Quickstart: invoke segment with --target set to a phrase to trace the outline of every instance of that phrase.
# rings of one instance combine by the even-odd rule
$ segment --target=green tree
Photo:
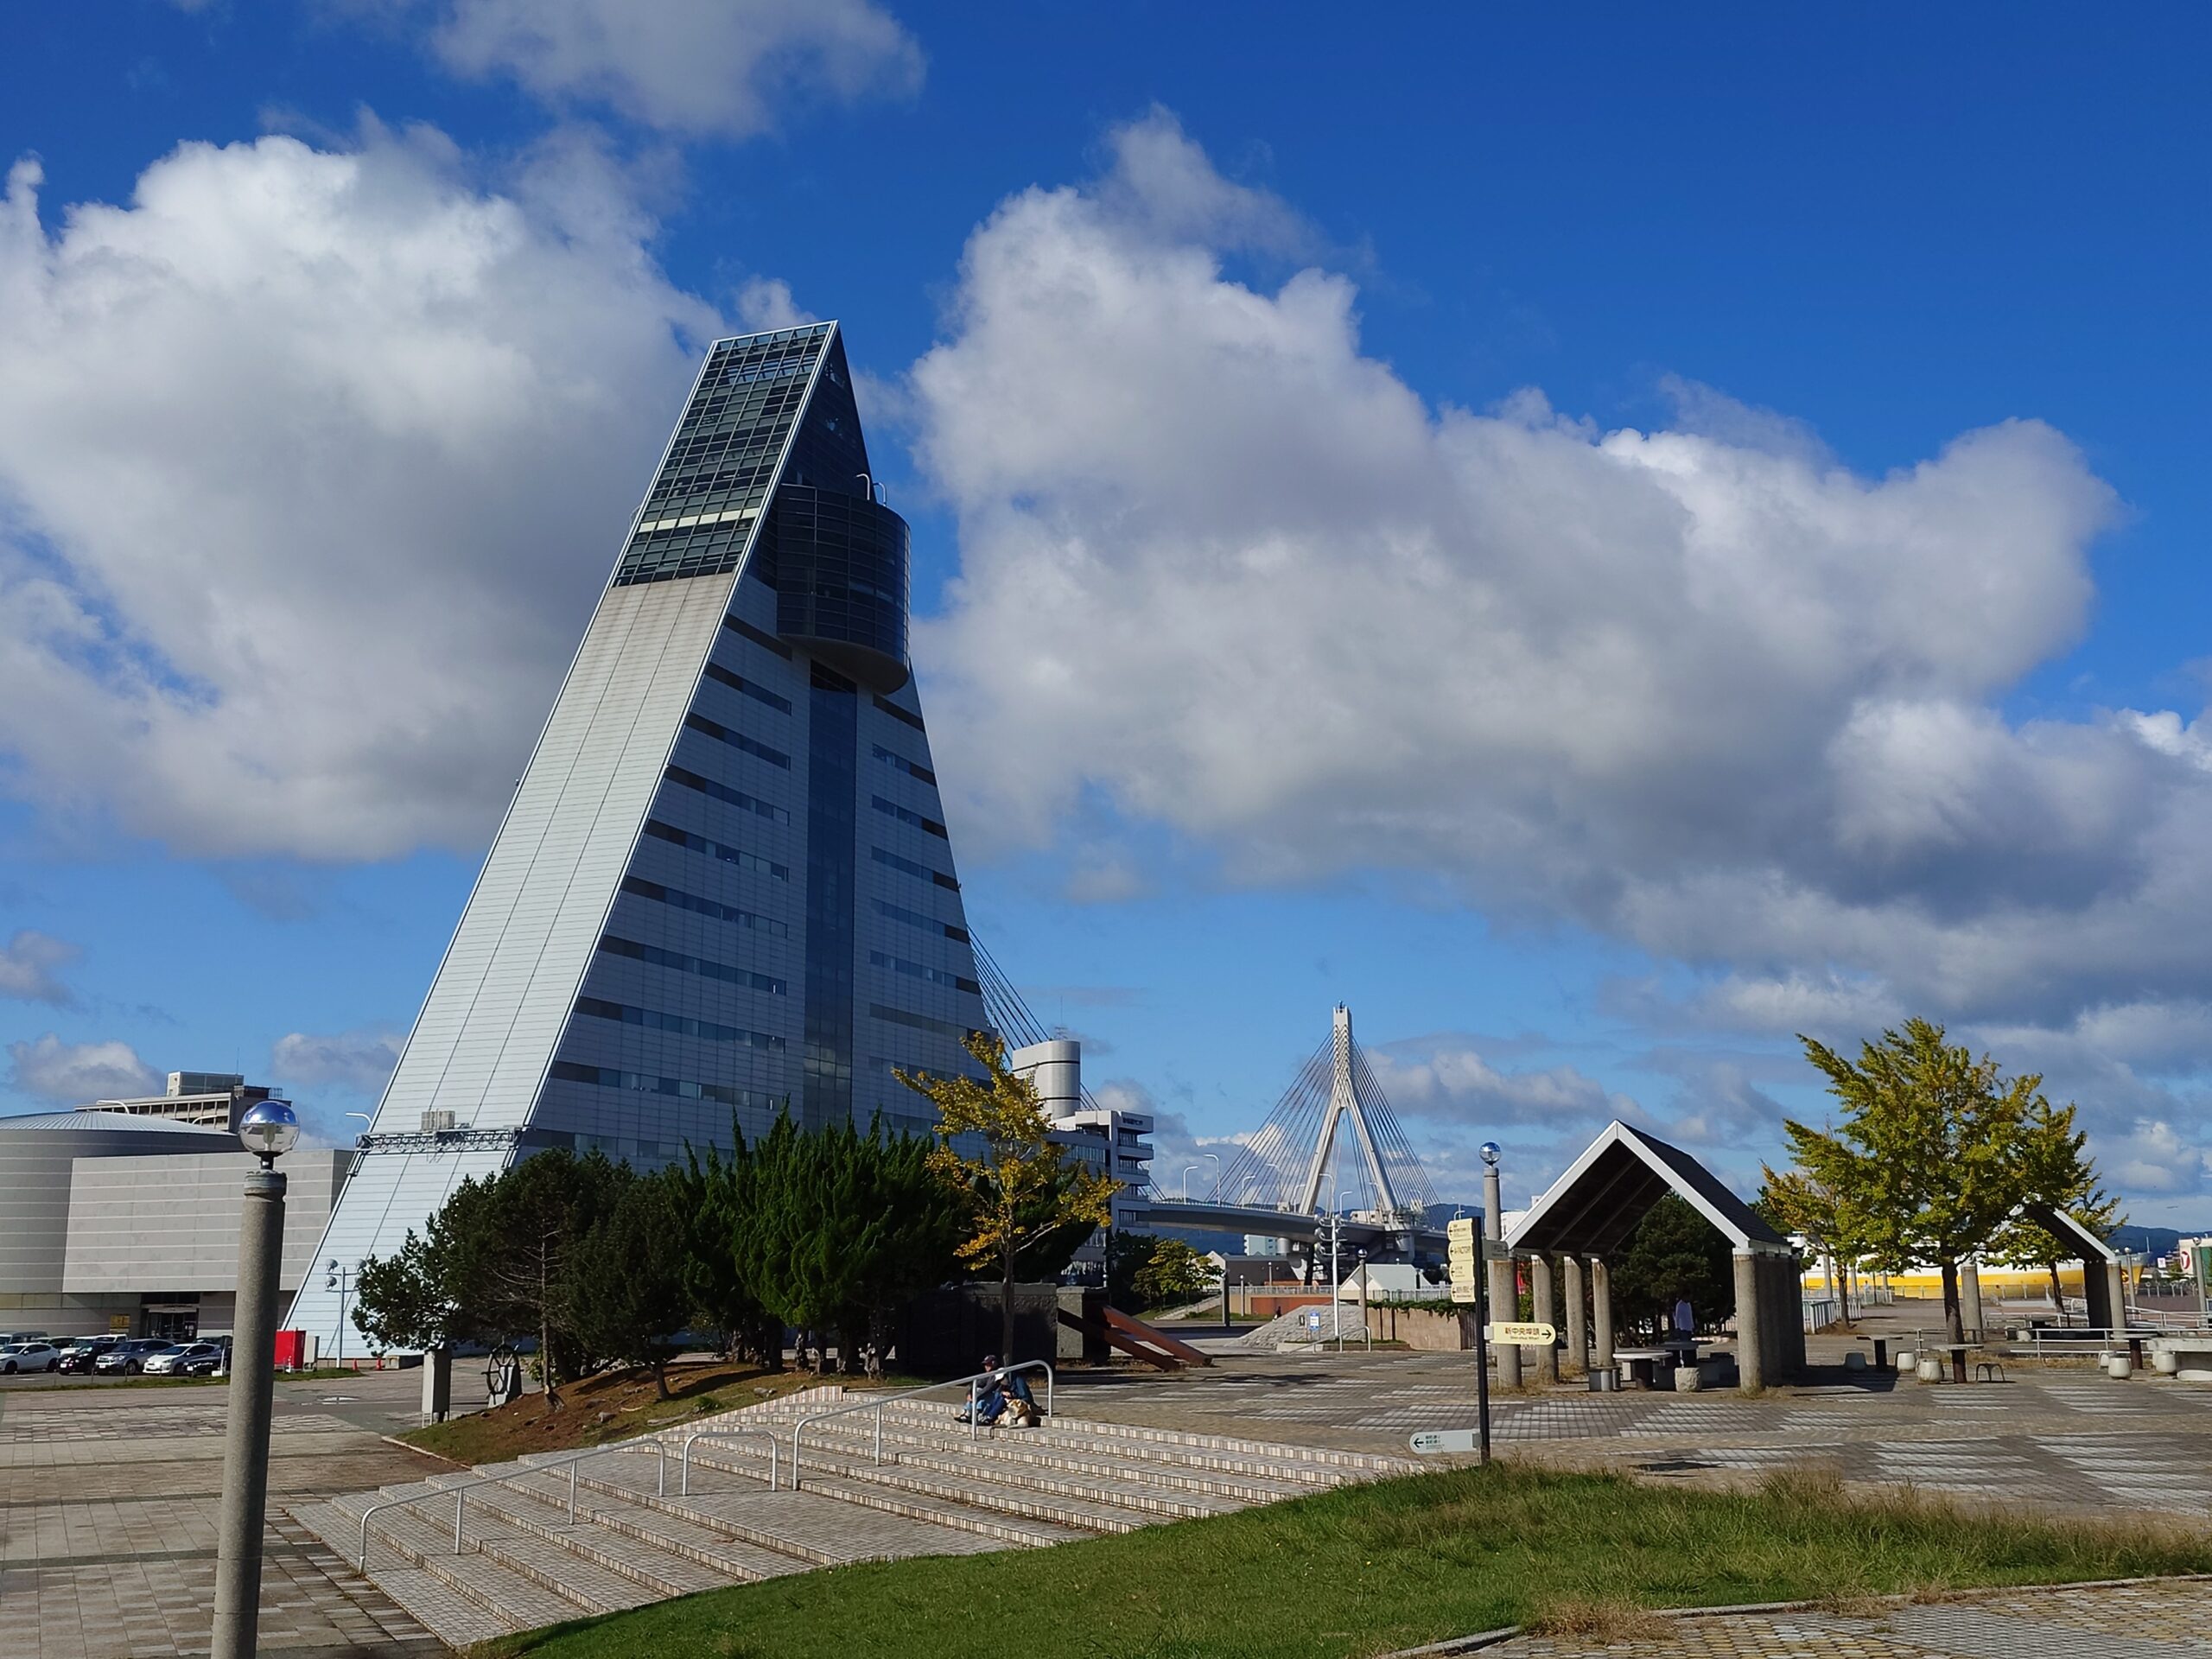
[[[560,1409],[559,1382],[594,1368],[597,1357],[573,1317],[570,1260],[594,1224],[610,1211],[621,1188],[634,1179],[626,1165],[614,1166],[596,1152],[582,1158],[567,1150],[551,1149],[530,1155],[499,1175],[464,1180],[419,1236],[410,1231],[393,1256],[364,1262],[354,1322],[372,1340],[387,1346],[429,1348],[453,1342],[537,1339],[537,1369],[551,1408]]]
[[[1212,1283],[1212,1264],[1188,1242],[1171,1237],[1158,1238],[1147,1258],[1134,1274],[1134,1287],[1150,1307],[1185,1303],[1204,1294]]]
[[[985,1079],[925,1077],[899,1071],[900,1081],[932,1101],[940,1114],[928,1166],[957,1199],[965,1236],[957,1253],[969,1266],[995,1268],[1001,1287],[1001,1353],[1011,1356],[1014,1335],[1014,1288],[1023,1255],[1078,1225],[1095,1228],[1109,1220],[1111,1197],[1122,1185],[1066,1158],[1062,1148],[1050,1139],[1050,1124],[1033,1084],[1006,1068],[1004,1044],[988,1033],[970,1033],[964,1046],[986,1071]],[[979,1153],[964,1153],[957,1143],[970,1137],[982,1143]]]
[[[1726,1319],[1735,1308],[1732,1253],[1727,1239],[1679,1194],[1669,1192],[1662,1197],[1639,1223],[1610,1268],[1614,1307],[1626,1324],[1648,1329],[1656,1337],[1664,1332],[1677,1301],[1688,1299],[1700,1322],[1710,1326]]]
[[[1855,1260],[1858,1254],[1847,1236],[1834,1192],[1801,1170],[1779,1172],[1762,1164],[1764,1184],[1755,1207],[1777,1230],[1805,1237],[1827,1268],[1831,1288],[1840,1281],[1847,1287],[1843,1265],[1847,1259]],[[1848,1324],[1848,1295],[1842,1297],[1842,1306]]]
[[[2041,1105],[2040,1076],[2027,1073],[2006,1081],[1993,1060],[1945,1041],[1944,1028],[1918,1018],[1863,1046],[1855,1062],[1801,1033],[1800,1041],[1841,1107],[1840,1126],[1824,1131],[1789,1120],[1784,1127],[1799,1171],[1834,1196],[1838,1226],[1885,1269],[1902,1273],[1919,1261],[1939,1265],[1950,1342],[1964,1342],[1957,1270],[1961,1261],[1981,1251],[2034,1194],[2035,1171],[2025,1154],[2031,1122]],[[1965,1380],[1965,1354],[1954,1349],[1954,1376]]]
[[[2031,1203],[2061,1211],[2101,1236],[2109,1236],[2124,1221],[2119,1201],[2101,1189],[2093,1162],[2086,1154],[2086,1135],[2075,1128],[2076,1107],[2055,1108],[2038,1096],[2029,1114],[2020,1149]],[[1993,1256],[2018,1265],[2044,1267],[2050,1277],[2053,1302],[2063,1321],[2064,1301],[2059,1265],[2082,1256],[2082,1249],[2023,1214],[2018,1214],[2001,1229],[1989,1247]]]
[[[673,1172],[634,1179],[620,1185],[610,1209],[594,1221],[566,1263],[569,1316],[579,1343],[588,1351],[652,1370],[659,1399],[671,1398],[665,1368],[677,1350],[671,1339],[686,1325],[692,1309],[684,1273],[689,1243],[681,1212],[681,1180]]]
[[[703,1326],[721,1332],[723,1350],[772,1371],[782,1369],[784,1323],[765,1307],[740,1262],[747,1249],[742,1235],[753,1208],[754,1168],[749,1147],[734,1120],[732,1150],[727,1154],[709,1145],[703,1158],[687,1147],[687,1161],[672,1173],[685,1240],[683,1281],[692,1314]]]

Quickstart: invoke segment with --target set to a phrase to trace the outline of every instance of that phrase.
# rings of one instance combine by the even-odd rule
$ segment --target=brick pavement
[[[1759,1614],[1656,1617],[1607,1637],[1521,1637],[1484,1649],[1484,1659],[1599,1659],[1632,1654],[1642,1659],[2212,1659],[2212,1583],[2169,1580],[2153,1584],[2019,1590],[1859,1611],[1810,1609]]]
[[[1567,1387],[1541,1395],[1494,1396],[1493,1439],[1501,1453],[1566,1466],[1619,1468],[1671,1480],[1726,1479],[1781,1465],[1815,1463],[1857,1483],[1911,1485],[1975,1499],[2031,1498],[2059,1508],[2109,1514],[2152,1510],[2200,1521],[2212,1516],[2212,1387],[2140,1374],[2124,1382],[2090,1371],[2015,1364],[2005,1383],[1926,1385],[1838,1369],[1751,1401],[1731,1393],[1592,1395]],[[1414,1430],[1473,1426],[1471,1358],[1459,1354],[1351,1353],[1224,1358],[1214,1368],[1160,1379],[1071,1376],[1063,1382],[1070,1412],[1183,1430],[1256,1433],[1360,1450],[1403,1452]]]
[[[39,1659],[149,1659],[208,1651],[226,1400],[222,1389],[66,1389],[0,1394],[0,1602],[10,1612],[10,1646]],[[265,1544],[260,1637],[264,1654],[340,1655],[444,1651],[422,1626],[272,1503]],[[407,1410],[420,1382],[390,1376],[341,1384],[280,1384],[270,1463],[272,1499],[338,1491],[421,1475],[427,1460],[382,1443],[378,1434],[414,1421]]]

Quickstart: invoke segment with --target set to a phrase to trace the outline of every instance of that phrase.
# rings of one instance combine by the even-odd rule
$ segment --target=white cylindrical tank
[[[1048,1116],[1065,1116],[1077,1110],[1081,1106],[1080,1045],[1078,1040],[1062,1039],[1033,1044],[1011,1051],[1007,1057],[1007,1069],[1032,1082]]]

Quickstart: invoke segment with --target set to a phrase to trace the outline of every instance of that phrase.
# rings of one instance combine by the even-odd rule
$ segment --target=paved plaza
[[[1481,1649],[1486,1659],[1599,1659],[1599,1656],[1638,1656],[1638,1659],[2206,1659],[2212,1652],[2212,1582],[2164,1581],[2152,1585],[2022,1590],[1955,1600],[1850,1611],[1813,1610],[1656,1619],[1611,1639],[1521,1637]]]
[[[1849,1341],[1817,1338],[1808,1378],[1749,1400],[1733,1392],[1592,1394],[1567,1386],[1539,1395],[1492,1395],[1493,1440],[1501,1454],[1563,1466],[1626,1469],[1662,1479],[1725,1479],[1790,1463],[1816,1465],[1854,1483],[1912,1486],[1976,1500],[2031,1499],[2047,1507],[2112,1514],[2158,1511],[2196,1522],[2212,1521],[2212,1387],[2142,1374],[2118,1382],[2083,1364],[2008,1363],[2004,1382],[1923,1385],[1888,1373],[1842,1368]],[[1472,1357],[1462,1354],[1357,1352],[1221,1357],[1214,1367],[1169,1377],[1071,1376],[1066,1408],[1084,1416],[1216,1433],[1246,1433],[1372,1452],[1402,1452],[1414,1430],[1471,1427],[1475,1421]]]
[[[1783,1464],[1817,1464],[1855,1482],[1910,1485],[1966,1498],[2104,1514],[2162,1514],[2190,1526],[2212,1520],[2212,1388],[2143,1375],[2119,1382],[2087,1369],[2014,1364],[2005,1382],[1927,1386],[1840,1367],[1841,1344],[1828,1343],[1809,1379],[1750,1401],[1731,1393],[1592,1395],[1570,1389],[1495,1401],[1496,1440],[1503,1455],[1567,1466],[1623,1468],[1669,1482],[1726,1482]],[[207,1651],[225,1402],[221,1388],[51,1389],[0,1388],[0,1594],[24,1651],[49,1659],[106,1659]],[[1587,1656],[2212,1656],[2212,1584],[2014,1592],[1926,1604],[1654,1619],[1626,1637],[1517,1637],[1486,1650],[1514,1659],[1584,1659]],[[285,1513],[285,1506],[423,1478],[434,1465],[380,1438],[414,1423],[416,1373],[279,1385],[263,1622],[266,1654],[440,1652],[429,1633]],[[1465,1355],[1355,1352],[1228,1357],[1211,1369],[1171,1376],[1071,1372],[1061,1379],[1061,1408],[1073,1417],[1402,1455],[1413,1431],[1472,1424],[1472,1361]]]
[[[13,1650],[39,1659],[103,1659],[206,1653],[209,1646],[226,1402],[224,1387],[46,1389],[17,1383],[0,1390],[0,1594]],[[442,1653],[425,1630],[282,1511],[286,1502],[421,1477],[427,1460],[380,1439],[415,1422],[420,1373],[367,1374],[357,1381],[279,1382],[272,1433],[271,1486],[260,1630],[264,1655]]]

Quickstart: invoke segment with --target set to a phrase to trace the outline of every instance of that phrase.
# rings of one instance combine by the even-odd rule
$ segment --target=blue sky
[[[1820,1110],[1790,1033],[1846,1043],[1922,1011],[2075,1100],[2137,1220],[2192,1222],[2206,1207],[2212,749],[2201,728],[2209,499],[2196,414],[2207,372],[2203,22],[2185,10],[2123,22],[1992,7],[1819,17],[1753,8],[1363,21],[1325,8],[778,6],[579,0],[337,0],[15,9],[0,83],[0,1109],[35,1109],[173,1067],[236,1068],[285,1083],[334,1134],[368,1103],[422,994],[704,338],[801,312],[843,319],[890,497],[917,525],[918,664],[977,931],[1046,1017],[1088,1039],[1090,1079],[1166,1115],[1165,1169],[1258,1121],[1344,1001],[1447,1191],[1471,1190],[1468,1147],[1494,1135],[1533,1185],[1616,1113],[1645,1120],[1747,1179],[1789,1113]]]

